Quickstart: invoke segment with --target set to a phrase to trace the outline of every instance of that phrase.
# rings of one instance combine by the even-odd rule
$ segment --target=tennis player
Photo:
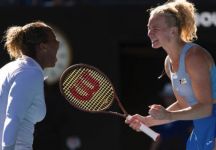
[[[193,131],[188,139],[186,149],[189,150],[213,150],[215,146],[216,122],[216,69],[214,61],[212,57],[208,52],[208,51],[199,45],[192,42],[197,38],[196,32],[197,30],[195,22],[195,12],[196,10],[194,4],[185,0],[173,0],[175,1],[170,1],[154,8],[150,9],[150,17],[148,23],[148,35],[151,40],[153,48],[163,48],[167,54],[165,61],[165,70],[172,83],[172,87],[176,98],[176,101],[165,109],[163,106],[155,104],[150,105],[149,116],[133,115],[131,119],[127,118],[125,121],[129,126],[138,131],[141,122],[148,126],[152,126],[164,124],[179,120],[193,120]]]
[[[38,21],[27,24],[23,26],[13,26],[7,29],[5,36],[5,47],[8,53],[13,60],[4,66],[0,70],[0,150],[32,150],[33,141],[34,125],[45,117],[46,111],[44,96],[44,88],[43,81],[44,83],[43,69],[47,67],[54,67],[56,60],[56,56],[57,50],[59,46],[59,42],[57,41],[52,28],[43,22]]]

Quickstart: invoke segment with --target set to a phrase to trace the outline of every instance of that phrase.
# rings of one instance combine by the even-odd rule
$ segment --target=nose
[[[148,31],[147,35],[150,37],[152,33],[152,32],[149,28]]]

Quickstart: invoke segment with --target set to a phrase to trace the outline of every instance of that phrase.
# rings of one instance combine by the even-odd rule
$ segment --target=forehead
[[[166,19],[164,15],[159,14],[157,15],[151,15],[148,22],[148,26],[154,27],[154,26],[158,27],[159,26],[167,26]]]

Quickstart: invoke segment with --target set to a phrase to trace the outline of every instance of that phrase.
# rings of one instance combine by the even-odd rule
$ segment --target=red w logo
[[[71,87],[70,91],[72,95],[76,98],[80,100],[88,101],[89,100],[93,97],[94,93],[98,91],[100,87],[99,81],[98,81],[91,76],[88,71],[84,71],[86,72],[83,72],[77,80],[76,82],[75,80],[75,85]]]

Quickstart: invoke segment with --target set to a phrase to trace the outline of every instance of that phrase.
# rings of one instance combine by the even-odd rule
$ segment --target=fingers
[[[151,105],[148,114],[149,112],[149,115],[153,117],[155,119],[161,120],[164,119],[169,119],[169,114],[171,113],[167,111],[163,106],[159,105]]]
[[[160,114],[161,112],[160,108],[155,107],[151,107],[153,108],[150,108],[148,114],[149,112],[149,116],[150,115],[154,118],[156,119]]]
[[[149,110],[153,109],[157,109],[155,110],[161,109],[162,106],[157,104],[152,104],[154,105],[147,106],[151,109]]]
[[[126,119],[125,122],[127,124],[133,129],[138,132],[140,132],[141,120],[142,116],[141,116],[137,114],[136,114],[132,116],[129,115]]]
[[[138,114],[131,116],[132,115],[128,115],[126,118],[125,123],[129,124],[134,121],[137,117],[136,115]]]

